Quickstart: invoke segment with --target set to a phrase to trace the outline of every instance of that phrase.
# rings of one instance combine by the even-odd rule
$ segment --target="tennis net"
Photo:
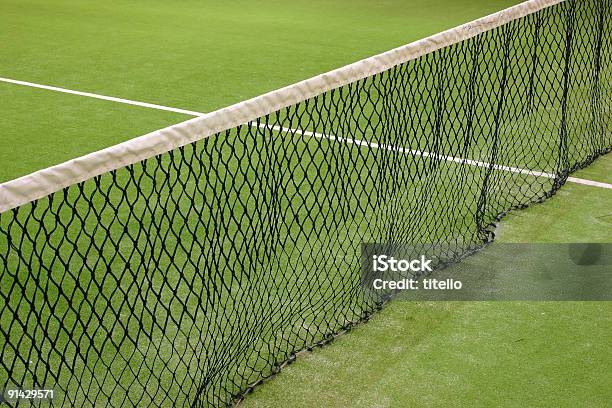
[[[360,289],[360,245],[366,242],[445,243],[445,260],[453,261],[493,240],[495,222],[508,212],[552,196],[572,172],[612,149],[610,0],[560,1],[532,0],[479,20],[279,90],[66,163],[0,185],[0,388],[54,388],[53,406],[216,406],[230,404],[302,351],[324,343],[368,317],[385,303]]]

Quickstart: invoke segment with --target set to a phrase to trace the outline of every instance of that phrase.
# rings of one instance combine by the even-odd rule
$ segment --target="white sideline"
[[[567,181],[569,182],[586,185],[590,186],[603,188],[612,189],[612,184],[594,181],[588,180],[589,179],[584,179],[572,177],[568,177]]]
[[[557,178],[556,174],[502,165],[493,165],[487,162],[433,153],[425,151],[421,151],[392,145],[383,145],[376,143],[362,140],[322,134],[310,131],[303,131],[289,128],[281,127],[277,125],[271,126],[260,124],[259,128],[270,128],[276,131],[290,133],[296,133],[308,136],[361,146],[370,148],[381,149],[404,154],[411,154],[414,156],[431,158],[435,159],[484,168],[492,167],[492,169],[528,175],[538,177],[553,179]],[[612,184],[573,177],[567,177],[568,182],[603,188],[612,189]]]
[[[390,145],[383,145],[373,142],[356,139],[323,134],[311,131],[305,131],[283,127],[276,125],[270,126],[260,123],[259,128],[269,128],[276,131],[301,135],[356,145],[362,147],[386,150],[403,154],[409,154],[420,157],[425,157],[484,168],[492,167],[492,169],[552,179],[556,178],[556,174],[501,165],[491,165],[491,163],[464,158],[456,157]],[[99,99],[120,103],[189,115],[199,117],[206,115],[205,113],[160,105],[85,92],[58,87],[0,77],[0,81],[18,85],[26,86],[58,92]],[[572,177],[568,177],[567,181],[580,184],[603,188],[612,189],[612,184]]]
[[[53,91],[81,96],[131,105],[167,111],[184,114],[192,116],[200,116],[204,115],[203,113],[187,110],[175,108],[154,104],[130,100],[87,92],[78,91],[52,86],[18,80],[8,78],[0,77],[0,82],[2,82],[31,87]]]
[[[299,103],[322,93],[379,73],[442,48],[464,41],[486,31],[559,3],[564,0],[530,0],[462,25],[340,68],[253,98],[153,132],[67,162],[44,169],[0,185],[0,213],[38,199],[72,185],[116,169],[127,166],[255,120],[282,109]],[[145,107],[156,108],[153,103]],[[119,97],[114,102],[124,102]]]

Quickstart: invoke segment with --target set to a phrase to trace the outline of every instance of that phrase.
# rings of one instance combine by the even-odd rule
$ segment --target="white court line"
[[[612,189],[612,184],[594,181],[591,180],[572,177],[568,177],[567,181],[574,183],[586,185],[603,188]]]
[[[45,85],[23,81],[0,77],[0,81],[13,84],[31,87],[64,93],[88,97],[98,99],[121,103],[143,107],[195,116],[203,116],[204,113],[187,110],[142,102],[97,94],[72,90],[58,87]]]
[[[461,164],[465,164],[473,166],[486,168],[492,165],[486,162],[444,155],[389,145],[382,145],[377,143],[354,139],[321,134],[309,131],[302,131],[281,127],[277,125],[271,126],[260,124],[259,128],[270,128],[277,131],[299,133],[308,136],[336,141],[366,147],[385,150],[405,154],[409,153],[415,156],[432,158]],[[537,177],[544,177],[553,179],[556,177],[554,174],[528,170],[519,168],[501,165],[493,165],[492,168],[499,170],[530,175]]]
[[[404,154],[410,153],[414,156],[433,158],[460,164],[465,164],[478,167],[487,168],[491,166],[489,162],[478,161],[469,159],[437,154],[428,152],[404,148],[391,145],[383,145],[373,142],[369,142],[357,139],[346,138],[329,135],[325,135],[310,131],[302,131],[289,128],[281,127],[277,125],[270,126],[260,123],[259,128],[270,128],[276,131],[291,133],[297,133],[308,136],[342,142],[370,148],[381,149]],[[556,178],[555,174],[502,165],[493,165],[492,168],[498,170],[529,175],[536,177],[542,177],[552,179]],[[612,189],[612,184],[611,184],[573,177],[568,177],[567,181],[574,183],[603,188]]]
[[[554,174],[501,165],[492,165],[486,162],[438,154],[388,145],[381,145],[377,143],[356,139],[340,137],[332,135],[326,135],[310,131],[303,131],[296,129],[287,128],[276,125],[271,126],[264,124],[260,124],[259,128],[268,128],[289,133],[297,133],[302,135],[346,143],[369,148],[382,149],[394,152],[405,154],[409,153],[415,156],[432,158],[462,164],[485,168],[492,167],[493,169],[534,176],[555,179],[556,175]],[[0,77],[0,82],[4,82],[14,84],[81,96],[154,109],[184,114],[197,117],[206,115],[205,113],[177,108],[114,97],[91,93],[72,90],[64,88],[23,81]],[[612,184],[611,184],[573,177],[568,177],[567,181],[574,183],[597,187],[601,188],[612,189]],[[251,126],[258,126],[254,124]]]

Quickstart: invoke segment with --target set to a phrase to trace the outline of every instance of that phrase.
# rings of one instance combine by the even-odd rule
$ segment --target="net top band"
[[[123,167],[128,166],[255,120],[271,113],[364,78],[372,76],[419,57],[468,39],[486,31],[559,3],[565,0],[531,0],[431,36],[305,80],[204,115],[150,133],[90,154],[33,173],[0,185],[0,213],[39,199],[70,186]]]

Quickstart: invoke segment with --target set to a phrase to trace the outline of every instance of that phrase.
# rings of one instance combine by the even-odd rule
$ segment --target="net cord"
[[[33,173],[0,185],[0,213],[4,212],[39,199],[73,185],[117,169],[128,166],[192,143],[218,133],[250,122],[274,112],[361,79],[380,73],[398,65],[468,39],[486,31],[559,3],[565,0],[529,0],[506,9],[411,43],[256,97],[156,131],[75,159]]]

